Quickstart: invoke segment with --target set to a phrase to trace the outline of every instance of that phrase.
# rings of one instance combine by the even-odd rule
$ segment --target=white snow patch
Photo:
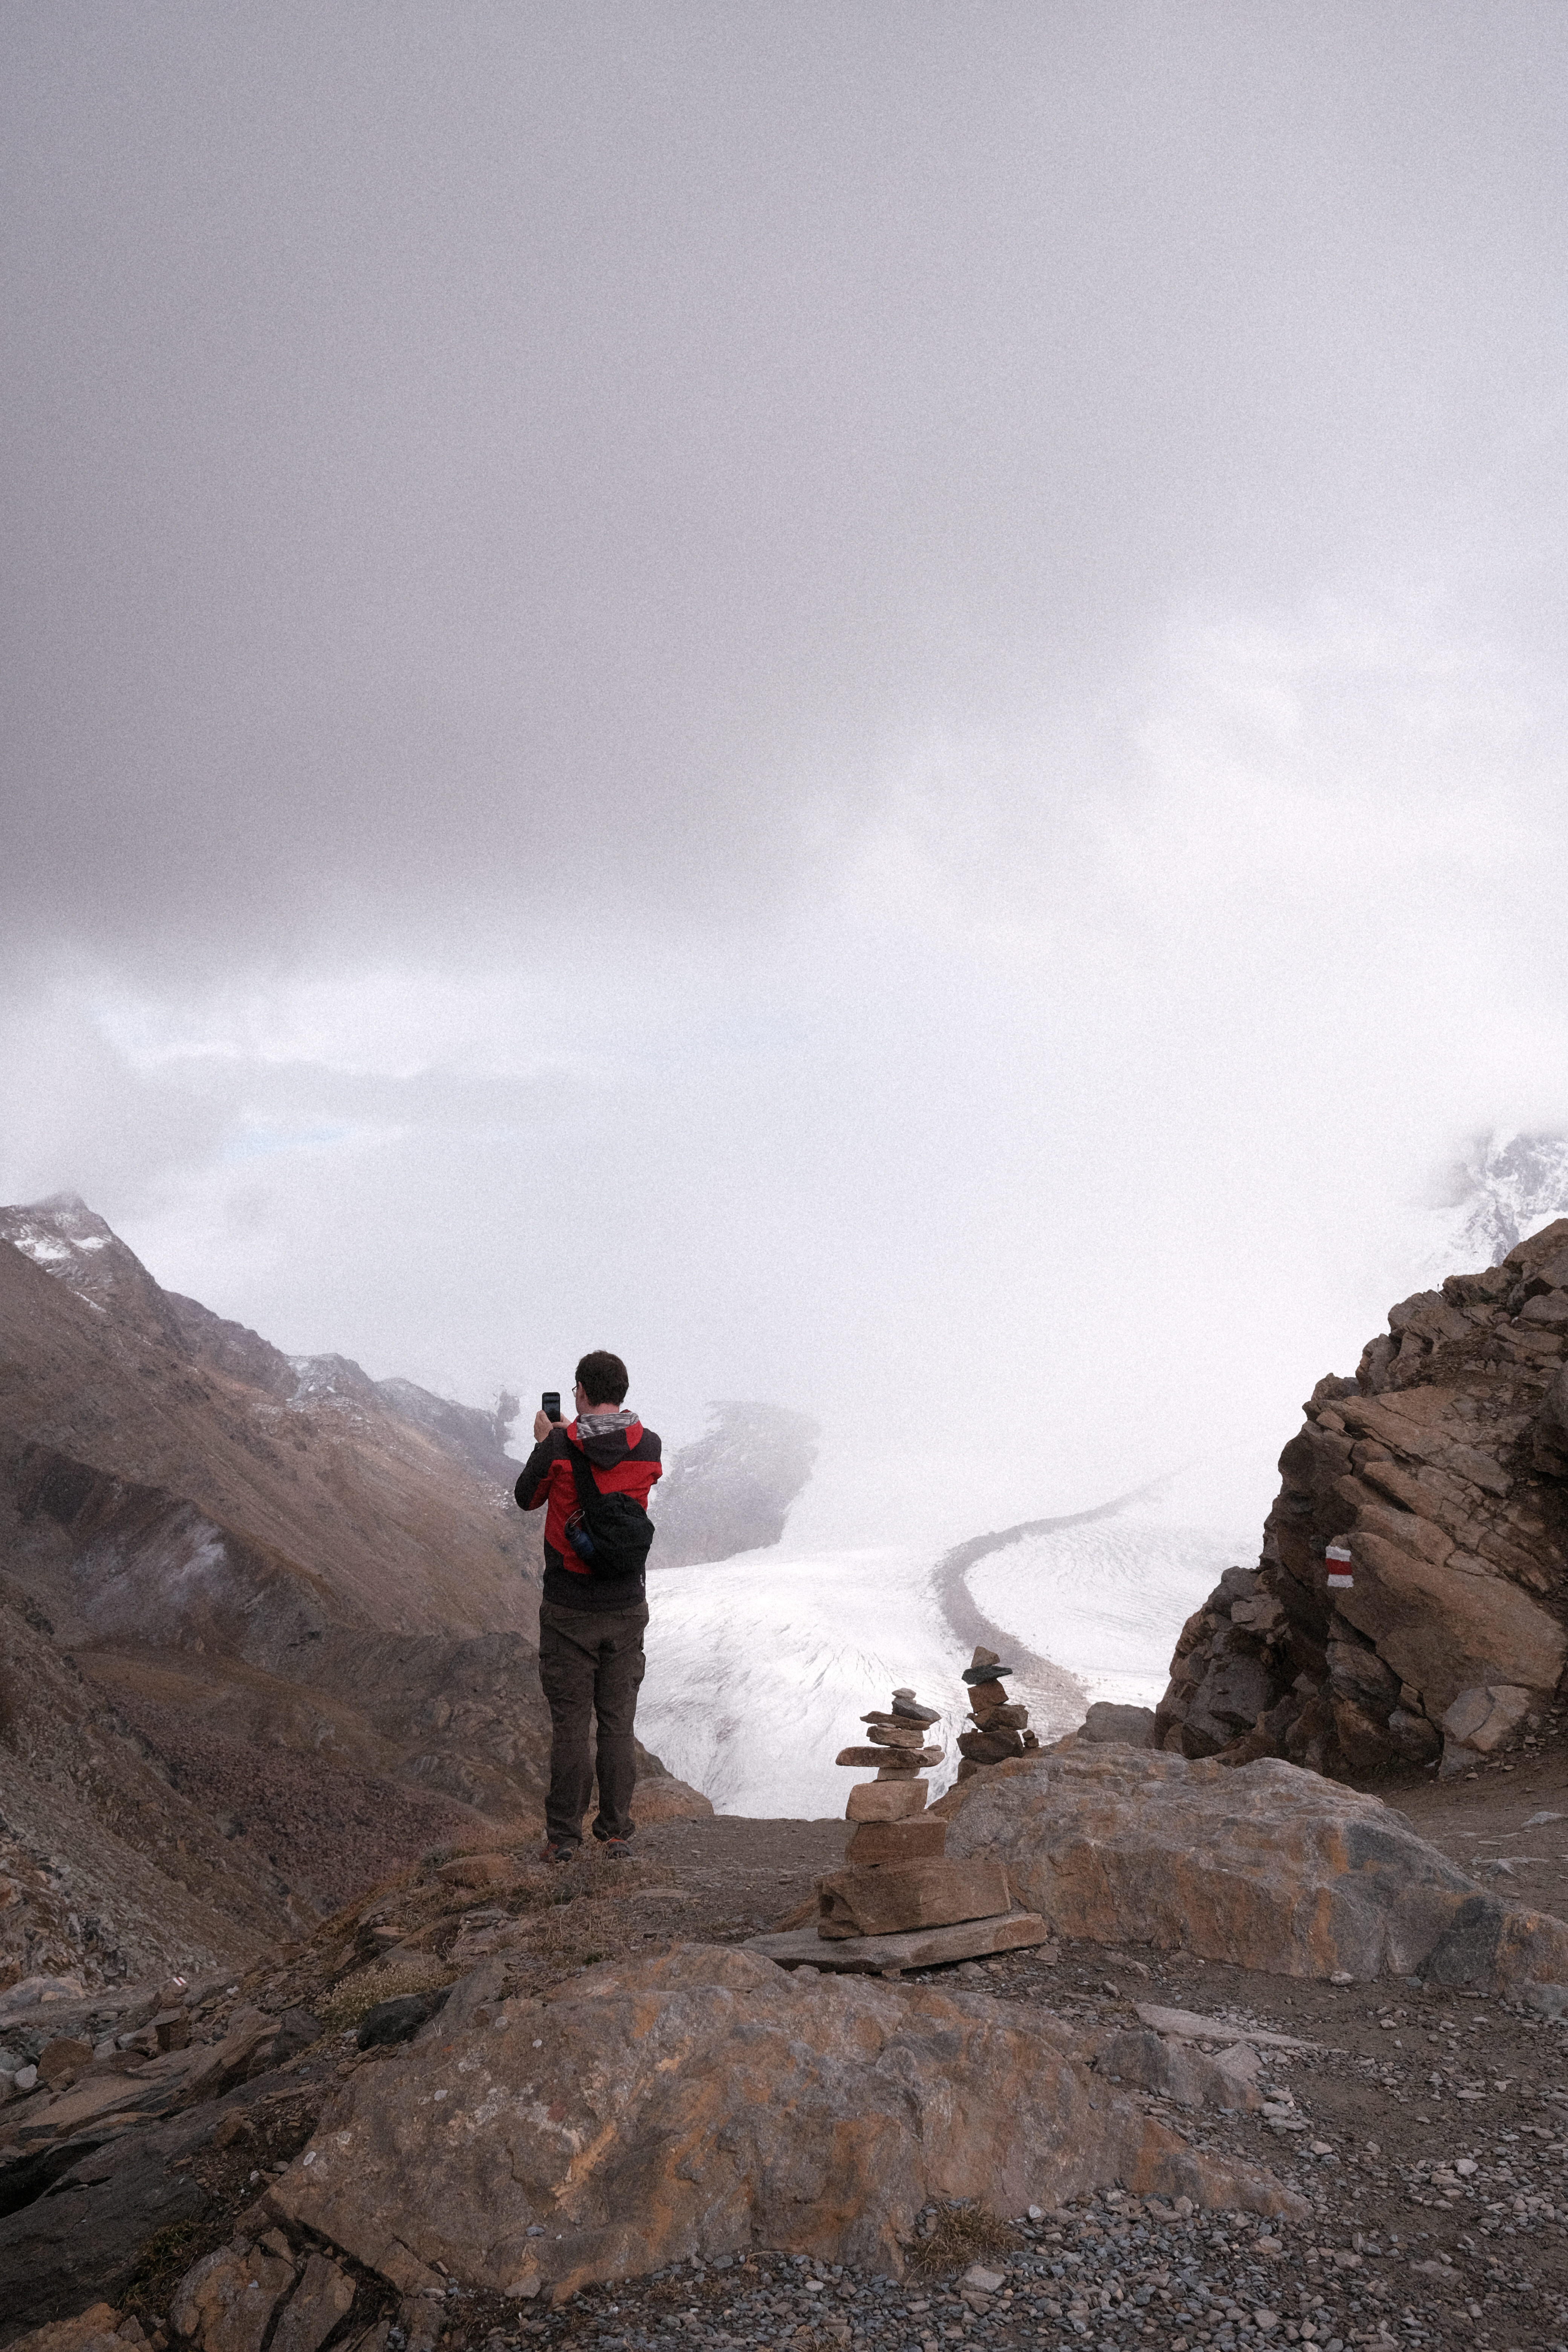
[[[890,1549],[790,1557],[770,1549],[742,1554],[725,1561],[649,1572],[648,1668],[638,1707],[638,1734],[675,1774],[703,1790],[720,1812],[755,1817],[842,1818],[849,1787],[873,1775],[833,1764],[839,1748],[860,1741],[862,1713],[888,1706],[895,1685],[912,1685],[925,1703],[954,1711],[931,1736],[950,1751],[946,1762],[928,1775],[933,1796],[952,1782],[962,1717],[955,1645],[931,1590],[931,1555]]]
[[[16,1232],[13,1236],[16,1246],[40,1265],[47,1265],[69,1261],[75,1254],[71,1246],[51,1235],[43,1234],[28,1228]]]

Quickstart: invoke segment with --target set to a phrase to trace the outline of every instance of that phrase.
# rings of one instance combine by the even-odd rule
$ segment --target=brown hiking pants
[[[646,1669],[642,1637],[649,1614],[647,1603],[619,1612],[591,1612],[544,1601],[541,1603],[538,1672],[552,1715],[551,1777],[546,1809],[547,1836],[552,1843],[580,1844],[596,1766],[599,1802],[593,1832],[600,1839],[629,1837],[634,1827],[630,1811],[637,1775],[634,1726],[637,1693]],[[597,1717],[596,1755],[591,1752],[590,1727]]]

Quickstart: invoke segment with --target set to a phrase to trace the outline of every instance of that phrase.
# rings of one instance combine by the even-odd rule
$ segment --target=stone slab
[[[0,2147],[34,2145],[41,2141],[69,2138],[76,2131],[121,2113],[135,2119],[163,2113],[174,2104],[184,2079],[205,2053],[199,2050],[165,2054],[134,2074],[105,2069],[56,2095],[41,2094],[8,2105],[0,2130]]]
[[[1137,2003],[1135,2011],[1142,2023],[1163,2035],[1187,2039],[1268,2046],[1301,2053],[1318,2053],[1322,2045],[1259,2029],[1231,2024],[1196,2013],[1148,2003]]]
[[[1005,1867],[983,1856],[960,1862],[940,1857],[852,1867],[825,1875],[818,1883],[820,1910],[819,1933],[826,1937],[896,1934],[1005,1916],[1014,1908]]]
[[[919,1779],[893,1779],[858,1785],[849,1790],[845,1817],[851,1822],[903,1820],[924,1811],[928,1795],[928,1785]]]
[[[820,1937],[815,1927],[751,1938],[740,1948],[789,1969],[808,1966],[827,1971],[877,1974],[931,1967],[1047,1943],[1051,1932],[1038,1914],[1015,1911],[1007,1916],[900,1934],[828,1940]]]
[[[845,1849],[845,1861],[858,1865],[906,1862],[942,1856],[945,1848],[946,1824],[941,1818],[928,1813],[910,1821],[896,1822],[864,1822],[855,1825]]]
[[[940,1747],[917,1745],[899,1748],[848,1746],[840,1750],[834,1760],[837,1766],[859,1769],[885,1769],[892,1764],[911,1772],[943,1761],[944,1750]]]

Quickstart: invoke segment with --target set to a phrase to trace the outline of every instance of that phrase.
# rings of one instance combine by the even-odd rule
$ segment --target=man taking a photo
[[[637,1692],[645,1671],[643,1633],[648,1619],[644,1569],[653,1529],[645,1507],[662,1469],[660,1439],[623,1406],[629,1377],[620,1358],[601,1349],[585,1355],[576,1367],[575,1420],[563,1425],[541,1412],[534,1419],[535,1445],[515,1486],[516,1501],[527,1512],[546,1505],[544,1580],[540,1618],[539,1668],[552,1718],[551,1777],[546,1812],[545,1859],[565,1864],[578,1853],[596,1763],[599,1804],[592,1832],[609,1855],[624,1855],[634,1828],[630,1809],[637,1774],[634,1725]],[[590,1727],[596,1717],[596,1755],[591,1752]]]

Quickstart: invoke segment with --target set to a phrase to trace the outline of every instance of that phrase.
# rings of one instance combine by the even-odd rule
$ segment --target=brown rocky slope
[[[505,1417],[452,1404],[405,1381],[375,1382],[343,1358],[289,1359],[259,1337],[162,1287],[111,1230],[73,1196],[0,1212],[0,1857],[16,1897],[0,1897],[0,1980],[59,1972],[93,1985],[175,1964],[201,1969],[309,1922],[429,1849],[536,1815],[549,1736],[536,1664],[540,1529],[514,1507]]]
[[[1170,1753],[1236,1763],[1278,1756],[1343,1780],[1426,1763],[1460,1770],[1512,1737],[1530,1744],[1554,1715],[1568,1645],[1568,1220],[1558,1220],[1480,1273],[1456,1275],[1391,1309],[1388,1332],[1369,1343],[1354,1377],[1321,1380],[1305,1409],[1306,1423],[1280,1456],[1281,1483],[1256,1570],[1232,1569],[1183,1630],[1151,1738]],[[1329,1587],[1329,1548],[1350,1554],[1351,1585]]]

